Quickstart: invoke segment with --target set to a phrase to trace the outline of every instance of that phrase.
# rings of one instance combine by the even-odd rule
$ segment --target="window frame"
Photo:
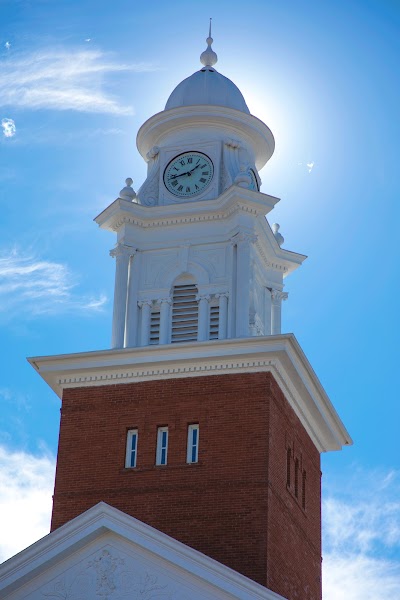
[[[134,428],[127,431],[126,443],[125,464],[125,468],[131,469],[136,468],[137,464],[138,439],[138,428]],[[132,449],[132,439],[135,438],[135,447],[136,448]],[[132,454],[134,454],[134,460],[132,465]]]
[[[188,424],[187,448],[187,453],[186,462],[189,464],[195,464],[199,462],[198,458],[199,452],[199,423]],[[193,461],[193,450],[195,453],[195,458]],[[195,436],[196,438],[195,443],[193,440]],[[197,434],[194,436],[194,432]]]
[[[169,435],[168,426],[162,426],[157,428],[157,435],[156,458],[156,466],[166,466],[168,463],[168,441]],[[163,443],[163,434],[166,433],[165,446]],[[163,459],[163,453],[165,451],[164,461]]]

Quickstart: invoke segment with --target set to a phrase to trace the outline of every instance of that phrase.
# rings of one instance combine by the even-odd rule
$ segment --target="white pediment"
[[[141,522],[103,503],[99,504],[48,535],[0,566],[0,598],[10,600],[213,600],[285,600],[278,595],[238,573]]]

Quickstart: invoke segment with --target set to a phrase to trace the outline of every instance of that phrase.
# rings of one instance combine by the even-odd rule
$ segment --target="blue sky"
[[[289,297],[283,309],[283,331],[294,332],[355,442],[353,447],[324,457],[325,600],[377,600],[400,595],[400,468],[397,447],[399,420],[397,373],[398,299],[399,287],[397,278],[399,201],[400,5],[396,0],[294,1],[202,2],[184,6],[181,1],[143,3],[122,1],[0,0],[0,208],[0,322],[3,344],[0,386],[0,488],[0,520],[6,518],[8,528],[18,527],[11,540],[0,540],[0,557],[5,558],[47,532],[54,460],[58,437],[59,401],[27,363],[24,357],[107,348],[110,344],[114,263],[107,253],[114,243],[113,235],[99,230],[92,219],[117,197],[126,177],[131,176],[137,190],[145,176],[145,166],[135,147],[136,131],[145,120],[163,108],[170,92],[182,79],[200,68],[199,55],[205,48],[209,16],[213,17],[214,48],[219,57],[217,69],[238,84],[251,111],[271,128],[276,140],[276,152],[262,172],[262,191],[282,198],[270,218],[281,225],[285,248],[309,255],[306,263],[285,281]]]

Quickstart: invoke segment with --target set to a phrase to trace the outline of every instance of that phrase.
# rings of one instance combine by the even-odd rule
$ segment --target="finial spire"
[[[210,18],[209,31],[209,35],[206,40],[208,48],[201,54],[200,59],[201,63],[206,67],[211,67],[216,64],[218,59],[217,54],[213,50],[211,46],[213,42],[213,38],[211,36],[211,32],[212,18]]]

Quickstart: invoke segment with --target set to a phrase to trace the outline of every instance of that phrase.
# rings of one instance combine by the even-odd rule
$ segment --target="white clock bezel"
[[[192,150],[188,151],[182,152],[171,159],[169,161],[165,167],[163,172],[162,179],[166,190],[175,197],[181,199],[191,199],[203,194],[208,189],[214,178],[215,170],[213,160],[206,154],[199,150]],[[206,161],[210,171],[210,173],[207,178],[206,182],[202,182],[203,184],[201,188],[192,192],[183,192],[173,188],[169,183],[167,176],[168,172],[172,169],[175,168],[174,165],[185,157],[187,158],[194,157],[199,157]]]

